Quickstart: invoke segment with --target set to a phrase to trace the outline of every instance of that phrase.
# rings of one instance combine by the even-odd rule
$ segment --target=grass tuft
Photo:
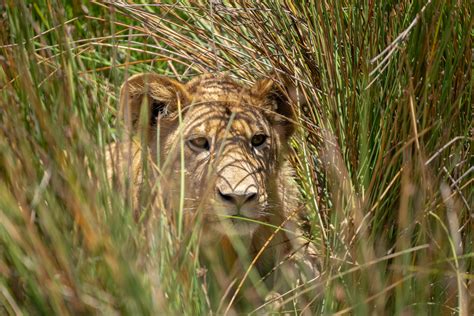
[[[209,314],[217,311],[212,302],[218,301],[225,295],[213,289],[198,256],[199,229],[184,231],[182,219],[177,220],[165,212],[153,212],[155,186],[140,199],[145,213],[137,221],[133,214],[131,197],[115,189],[108,181],[105,167],[106,145],[123,137],[123,130],[117,119],[119,86],[127,76],[141,72],[152,71],[185,81],[202,72],[227,72],[246,83],[273,74],[298,86],[301,103],[296,107],[298,132],[292,140],[291,161],[297,171],[297,181],[310,214],[311,238],[321,257],[321,277],[282,295],[286,302],[310,296],[306,309],[291,312],[314,314],[449,314],[472,315],[474,286],[472,139],[473,52],[472,45],[473,15],[469,1],[297,1],[163,1],[148,5],[143,1],[96,1],[22,0],[0,3],[0,225],[0,312],[8,314]],[[232,307],[223,303],[219,312]]]

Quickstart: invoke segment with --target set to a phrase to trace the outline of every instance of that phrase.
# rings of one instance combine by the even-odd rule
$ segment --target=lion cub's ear
[[[267,79],[258,80],[251,90],[253,94],[262,100],[264,109],[267,110],[271,122],[278,131],[279,129],[283,137],[288,138],[293,134],[295,128],[294,125],[295,116],[292,106],[297,103],[297,94],[296,87],[287,82],[282,85],[275,80],[266,78]]]
[[[172,79],[152,73],[136,74],[131,77],[122,85],[120,95],[120,112],[124,121],[127,130],[133,135],[138,128],[142,106],[148,106],[148,126],[151,127],[155,126],[159,117],[167,117],[177,109],[178,102],[185,106],[189,101],[189,97],[184,85]]]

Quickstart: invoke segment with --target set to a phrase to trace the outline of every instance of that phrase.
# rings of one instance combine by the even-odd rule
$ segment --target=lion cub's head
[[[178,199],[182,190],[182,179],[184,179],[184,211],[193,214],[200,211],[206,224],[218,231],[228,234],[249,235],[259,226],[258,222],[273,222],[272,218],[280,217],[282,197],[278,196],[278,178],[288,139],[293,131],[293,113],[286,89],[279,86],[271,79],[261,80],[250,88],[237,83],[227,76],[204,75],[184,84],[163,76],[148,73],[133,76],[126,81],[121,90],[121,109],[127,130],[132,134],[140,134],[145,137],[159,170],[157,181],[169,183],[168,200]]]

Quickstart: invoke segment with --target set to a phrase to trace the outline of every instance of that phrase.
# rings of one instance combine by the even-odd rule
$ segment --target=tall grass
[[[177,235],[163,214],[151,215],[153,220],[134,220],[129,197],[115,191],[107,181],[104,159],[108,144],[122,137],[120,123],[116,121],[118,88],[128,74],[152,71],[186,80],[202,72],[226,71],[246,83],[272,73],[291,79],[299,88],[305,101],[298,106],[298,133],[293,139],[291,161],[297,171],[299,185],[310,215],[312,237],[321,257],[321,276],[304,287],[311,300],[306,311],[315,314],[450,314],[473,315],[473,249],[474,231],[472,159],[472,40],[473,18],[469,1],[255,1],[203,2],[189,1],[130,4],[124,1],[20,1],[4,1],[1,12],[0,106],[0,311],[9,314],[208,314],[216,310],[210,305],[223,294],[209,291],[207,275],[197,256],[198,233]],[[301,291],[292,291],[282,298],[289,301]]]

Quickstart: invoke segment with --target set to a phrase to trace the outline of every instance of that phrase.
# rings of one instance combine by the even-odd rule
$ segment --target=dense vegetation
[[[307,285],[313,299],[307,310],[315,314],[399,314],[418,315],[449,314],[472,315],[474,308],[474,252],[473,169],[472,165],[473,21],[471,1],[418,0],[388,1],[298,1],[294,0],[232,1],[135,1],[112,1],[6,0],[0,8],[0,313],[16,314],[198,314],[211,314],[210,295],[196,251],[197,243],[195,234],[178,234],[158,211],[156,216],[134,221],[129,199],[114,191],[107,182],[104,158],[107,144],[121,137],[122,129],[116,118],[118,90],[125,77],[133,73],[152,71],[186,80],[203,72],[226,71],[247,83],[272,73],[286,76],[300,87],[308,105],[296,109],[299,118],[297,134],[292,141],[292,162],[297,170],[298,182],[311,216],[313,239],[321,257],[321,277]],[[293,300],[291,291],[284,299]]]

